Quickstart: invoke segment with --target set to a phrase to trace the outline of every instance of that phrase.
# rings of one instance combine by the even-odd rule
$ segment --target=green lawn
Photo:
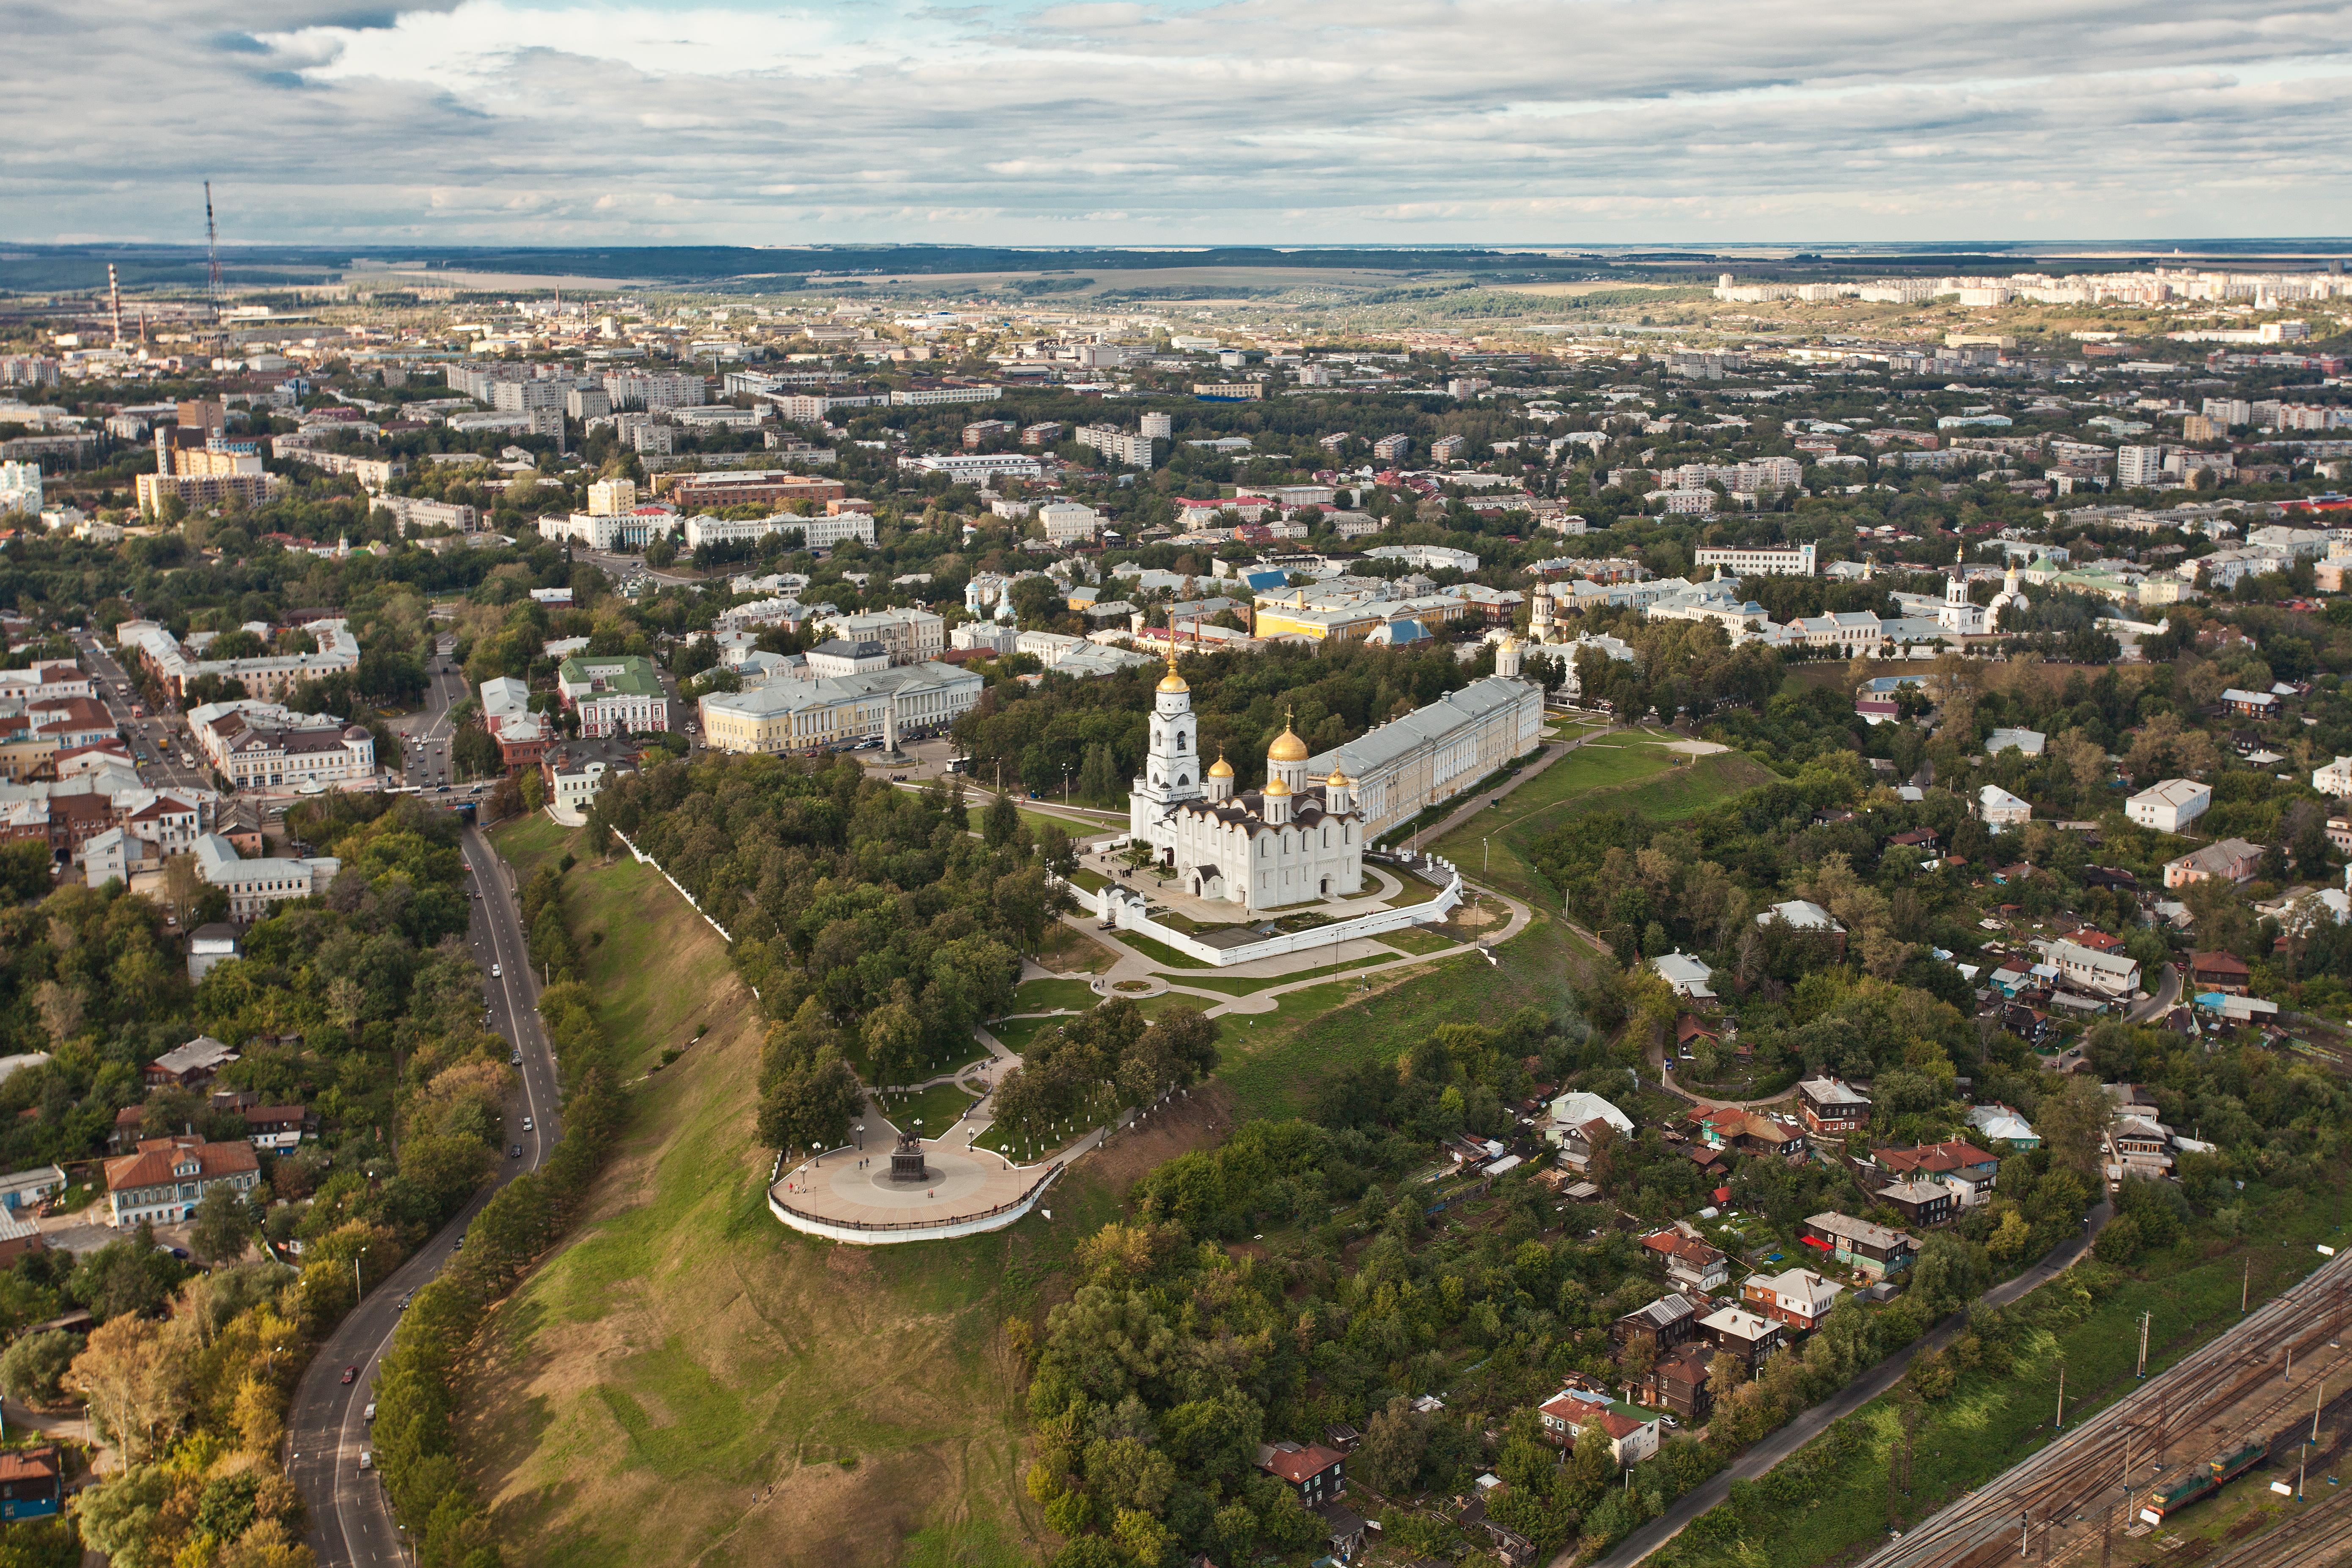
[[[1009,1050],[1017,1055],[1024,1055],[1038,1037],[1049,1030],[1060,1027],[1067,1020],[1064,1016],[1009,1019],[989,1026],[989,1032]]]
[[[1444,952],[1460,944],[1432,927],[1414,927],[1405,930],[1384,934],[1377,939],[1381,943],[1407,954],[1423,955]]]
[[[1317,1085],[1338,1068],[1363,1060],[1391,1060],[1445,1022],[1498,1022],[1520,1006],[1533,1005],[1551,1013],[1570,1005],[1571,965],[1580,963],[1580,949],[1559,921],[1539,913],[1525,933],[1496,950],[1498,967],[1469,955],[1407,973],[1408,977],[1360,1000],[1349,985],[1318,986],[1283,998],[1281,1009],[1270,1018],[1229,1020],[1219,1072],[1247,1115],[1285,1116],[1305,1111]]]
[[[1427,848],[1461,867],[1465,874],[1539,906],[1557,905],[1558,896],[1536,869],[1530,858],[1533,845],[1564,821],[1591,811],[1632,805],[1660,821],[1679,820],[1769,780],[1770,773],[1741,753],[1725,752],[1690,760],[1687,767],[1670,766],[1680,757],[1661,746],[1622,737],[1578,748],[1490,810],[1483,811]]]
[[[1091,1008],[1098,1000],[1087,981],[1066,978],[1029,980],[1021,984],[1014,993],[1014,1013],[1037,1013],[1057,1008],[1083,1011]]]
[[[2007,1376],[1968,1372],[1948,1398],[1927,1405],[1913,1432],[1912,1495],[1903,1500],[1901,1525],[1906,1528],[2024,1458],[2049,1439],[2058,1365],[2066,1365],[2069,1423],[2086,1418],[2133,1385],[2140,1315],[2149,1313],[2150,1373],[2168,1364],[2238,1321],[2242,1272],[2252,1261],[2252,1300],[2262,1302],[2320,1263],[2312,1244],[2335,1230],[2341,1200],[2289,1194],[2273,1199],[2250,1221],[2245,1242],[2177,1247],[2171,1254],[2144,1259],[2079,1322],[2057,1331],[2036,1331]],[[1856,1414],[1867,1435],[1862,1450],[1834,1468],[1832,1479],[1801,1503],[1780,1504],[1758,1494],[1738,1515],[1738,1538],[1704,1542],[1686,1531],[1653,1560],[1660,1568],[1803,1568],[1853,1553],[1889,1529],[1887,1459],[1901,1422],[1900,1405],[1889,1396]],[[2063,1277],[2042,1291],[2076,1289],[2074,1279]],[[2208,1456],[2181,1450],[2174,1468]]]
[[[940,1138],[974,1101],[974,1098],[952,1084],[936,1086],[915,1094],[887,1096],[883,1112],[902,1130],[919,1131],[924,1138]]]
[[[499,854],[514,867],[519,882],[527,882],[541,863],[560,858],[562,853],[572,847],[580,830],[566,828],[541,812],[512,819],[488,829],[487,837]]]
[[[1019,1163],[1026,1163],[1045,1156],[1108,1121],[1122,1108],[1114,1092],[1099,1091],[1066,1122],[1036,1129],[1033,1137],[1030,1129],[997,1122],[972,1142],[974,1147],[992,1150]]]
[[[1275,986],[1363,968],[1369,964],[1390,961],[1383,955],[1376,955],[1292,973],[1255,977],[1215,975],[1188,975],[1171,977],[1171,984],[1233,995],[1245,995]]]

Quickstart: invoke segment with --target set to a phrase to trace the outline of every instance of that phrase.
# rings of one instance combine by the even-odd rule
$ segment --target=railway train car
[[[2153,1491],[2137,1517],[2148,1524],[2160,1524],[2168,1516],[2218,1491],[2222,1486],[2262,1461],[2267,1454],[2267,1444],[2256,1441],[2209,1461],[2205,1467],[2168,1487]]]

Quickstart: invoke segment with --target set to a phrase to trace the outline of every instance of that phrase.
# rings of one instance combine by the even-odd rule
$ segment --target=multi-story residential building
[[[877,611],[831,617],[823,624],[832,636],[853,643],[872,642],[881,645],[891,667],[915,665],[935,660],[946,649],[945,624],[941,616],[917,607],[892,607]]]
[[[2158,488],[2165,483],[2164,465],[2166,448],[2161,446],[2127,445],[2117,447],[2116,454],[2117,485],[2126,488]]]
[[[479,513],[471,504],[444,502],[418,497],[378,496],[373,503],[375,508],[391,513],[400,534],[404,537],[414,529],[445,526],[461,533],[473,533],[479,528]]]
[[[739,471],[677,474],[668,499],[682,512],[720,510],[748,503],[771,506],[837,501],[846,497],[846,487],[839,480],[798,475],[781,470],[744,470]]]
[[[177,696],[184,696],[186,682],[205,674],[218,675],[243,684],[249,697],[272,701],[302,681],[358,669],[360,652],[358,643],[344,619],[311,621],[302,627],[317,646],[313,652],[222,660],[192,658],[169,631],[152,621],[136,620],[121,622],[115,632],[118,647],[131,653]]]
[[[276,903],[323,894],[341,867],[340,859],[333,858],[242,859],[226,838],[216,833],[205,833],[195,839],[192,849],[201,881],[226,891],[231,920],[244,925],[266,918]]]
[[[2340,797],[2352,796],[2352,756],[2336,756],[2333,762],[2315,769],[2312,777],[2313,787],[2319,793]]]
[[[708,394],[708,383],[700,374],[674,374],[634,371],[607,374],[603,386],[612,408],[653,410],[705,405]]]
[[[1019,453],[955,453],[902,457],[898,460],[899,468],[921,472],[946,474],[953,483],[979,483],[1001,477],[1029,481],[1042,478],[1043,468],[1036,455]]]
[[[598,738],[623,730],[635,733],[667,731],[670,728],[667,700],[653,664],[640,656],[623,656],[601,658],[577,656],[565,659],[557,671],[557,690],[565,707],[578,712],[583,735]]]
[[[1924,1228],[1939,1225],[1952,1217],[1958,1206],[1951,1188],[1937,1181],[1902,1181],[1877,1189],[1872,1195],[1901,1215],[1906,1222]]]
[[[1828,1076],[1803,1080],[1797,1086],[1800,1109],[1809,1130],[1817,1136],[1839,1137],[1867,1126],[1871,1114],[1871,1100],[1839,1079]]]
[[[1003,387],[992,384],[968,384],[964,385],[936,385],[895,389],[888,395],[891,406],[928,406],[980,403],[998,400],[1003,395]]]
[[[328,716],[295,714],[274,703],[246,700],[205,704],[188,714],[190,734],[211,764],[240,789],[290,787],[311,784],[340,784],[370,780],[375,775],[374,739],[367,728]]]
[[[1261,400],[1264,395],[1264,384],[1257,382],[1195,383],[1192,392],[1201,400],[1220,402]]]
[[[2032,820],[2032,807],[2029,802],[1996,785],[1986,784],[1979,790],[1978,815],[1990,832],[1997,834],[2014,828],[2021,828]]]
[[[2173,890],[2211,879],[2221,879],[2242,885],[2253,879],[2259,872],[2263,853],[2263,846],[2234,837],[2205,847],[2166,863],[2163,868],[2164,886]]]
[[[1076,431],[1072,439],[1114,461],[1141,468],[1152,467],[1155,456],[1155,437],[1150,435],[1128,433],[1108,425],[1082,425]]]
[[[1786,1346],[1786,1331],[1782,1322],[1737,1307],[1725,1307],[1700,1320],[1698,1326],[1701,1338],[1720,1352],[1740,1357],[1752,1376]]]
[[[1777,1275],[1752,1275],[1742,1283],[1742,1303],[1752,1312],[1801,1332],[1809,1332],[1819,1326],[1844,1288],[1814,1271],[1792,1267]]]
[[[608,736],[556,742],[541,749],[536,762],[545,785],[546,799],[562,820],[573,814],[585,812],[606,779],[636,771],[638,752],[635,745],[623,737]]]
[[[0,514],[38,515],[43,506],[42,471],[38,464],[33,462],[0,461]]]
[[[1412,441],[1409,435],[1399,433],[1378,438],[1372,445],[1372,453],[1375,459],[1386,463],[1402,462],[1409,456]]]
[[[193,1219],[206,1192],[223,1184],[239,1193],[250,1191],[260,1180],[256,1147],[248,1141],[217,1143],[190,1135],[140,1142],[134,1153],[108,1161],[104,1166],[108,1193],[108,1225],[119,1228],[147,1223],[168,1224]]]
[[[46,661],[20,669],[0,670],[0,701],[39,703],[72,699],[94,699],[95,692],[90,677],[73,662]]]
[[[1717,565],[1738,576],[1782,574],[1809,576],[1816,574],[1816,545],[1808,542],[1791,546],[1702,547],[1696,552],[1696,564],[1702,571]]]
[[[1916,1239],[1906,1234],[1831,1210],[1808,1217],[1800,1240],[1877,1279],[1906,1268],[1918,1251]]]
[[[1091,542],[1102,527],[1102,517],[1092,508],[1077,502],[1056,501],[1037,508],[1034,514],[1049,543],[1064,547]]]
[[[2064,980],[2108,997],[2127,996],[2139,990],[2141,975],[2139,963],[2120,951],[2111,952],[2063,940],[2047,943],[2045,957]]]
[[[2179,833],[2206,812],[2212,799],[2211,786],[2188,779],[2167,779],[2126,801],[2126,816],[2134,823],[2160,832]]]

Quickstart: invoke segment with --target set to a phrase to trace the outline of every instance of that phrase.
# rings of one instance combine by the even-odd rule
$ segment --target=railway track
[[[2310,1383],[2286,1381],[2286,1366],[2329,1344],[2352,1319],[2352,1251],[2336,1258],[2168,1370],[1865,1559],[1861,1568],[1987,1568],[2024,1556],[2050,1557],[2050,1536],[2079,1517],[2097,1518],[2127,1494],[2135,1500],[2152,1477],[2179,1475],[2180,1465],[2200,1463],[2230,1435],[2265,1435],[2292,1417],[2291,1405],[2310,1397]]]
[[[2352,1489],[2347,1489],[2305,1510],[2263,1536],[2240,1543],[2221,1556],[2208,1561],[2202,1568],[2327,1568],[2352,1557]]]

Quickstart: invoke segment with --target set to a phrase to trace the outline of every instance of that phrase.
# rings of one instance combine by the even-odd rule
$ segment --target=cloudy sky
[[[1980,0],[1966,5],[1906,0],[1100,0],[1053,5],[861,0],[820,6],[646,0],[10,0],[0,60],[0,239],[200,238],[202,179],[212,178],[229,237],[341,244],[917,241],[1052,244],[1574,243],[2322,236],[2352,230],[2352,0]]]

